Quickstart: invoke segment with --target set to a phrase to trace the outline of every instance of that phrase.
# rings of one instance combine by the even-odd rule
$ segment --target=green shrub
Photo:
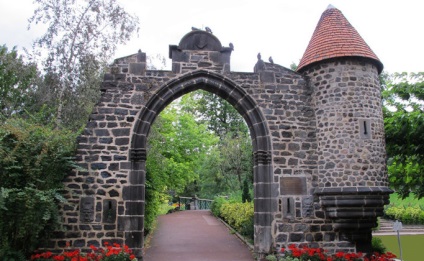
[[[222,217],[221,214],[221,208],[224,203],[227,203],[227,200],[223,197],[215,197],[215,198],[211,205],[211,212],[217,217]]]
[[[53,231],[59,228],[59,221],[58,202],[64,200],[60,193],[64,176],[70,171],[73,166],[71,159],[73,155],[76,138],[75,134],[62,130],[58,130],[45,126],[41,126],[23,119],[10,119],[0,125],[0,171],[1,175],[0,196],[0,261],[23,254],[28,256],[32,251],[49,238]]]
[[[376,252],[380,254],[386,253],[387,250],[383,243],[381,238],[373,237],[372,240],[372,252]]]
[[[390,219],[398,220],[405,224],[424,224],[424,210],[420,208],[422,207],[417,206],[411,207],[406,207],[406,208],[402,206],[398,207],[394,206],[391,206],[385,209],[385,216]]]
[[[424,224],[424,211],[421,211],[420,215],[419,216],[419,222],[420,224]]]
[[[224,220],[231,226],[240,233],[253,238],[253,227],[254,213],[253,202],[237,203],[228,203],[230,202],[222,204],[221,209],[221,215]]]
[[[243,202],[248,202],[252,201],[252,198],[250,194],[249,186],[249,182],[247,178],[245,178],[243,182],[242,197],[242,202],[245,203]]]

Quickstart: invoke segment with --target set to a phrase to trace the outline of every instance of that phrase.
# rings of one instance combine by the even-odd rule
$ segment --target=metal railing
[[[179,197],[178,205],[180,210],[206,210],[211,208],[211,203],[212,205],[213,200],[207,199],[202,199],[195,197]]]

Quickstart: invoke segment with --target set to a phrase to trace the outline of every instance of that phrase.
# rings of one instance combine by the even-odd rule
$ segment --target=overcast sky
[[[416,0],[405,0],[401,1],[387,0],[383,1],[361,0],[217,0],[210,1],[192,0],[167,1],[152,0],[117,0],[125,6],[128,12],[139,16],[141,28],[140,35],[124,46],[120,46],[116,54],[116,58],[136,53],[139,48],[148,55],[161,54],[168,58],[169,45],[177,45],[183,36],[190,31],[192,26],[199,28],[209,27],[225,47],[232,41],[235,47],[231,60],[231,70],[251,72],[257,60],[256,56],[259,51],[264,58],[273,57],[275,63],[288,67],[293,62],[298,64],[307,46],[321,15],[330,3],[339,9],[356,29],[383,63],[386,72],[399,72],[404,71],[413,72],[424,71],[424,21],[423,17],[424,1]],[[0,0],[0,44],[5,44],[9,47],[29,47],[34,39],[40,36],[41,31],[27,31],[27,21],[34,9],[30,0]]]

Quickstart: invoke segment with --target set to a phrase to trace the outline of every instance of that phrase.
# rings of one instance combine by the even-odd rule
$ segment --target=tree
[[[12,118],[0,124],[0,252],[0,260],[20,260],[19,256],[28,256],[33,251],[47,241],[54,231],[60,228],[60,218],[58,206],[58,202],[64,200],[60,193],[63,188],[62,180],[65,176],[74,166],[70,157],[74,155],[76,134],[61,130],[54,130],[51,126],[41,125],[29,119]]]
[[[7,47],[4,45],[0,47],[0,121],[3,121],[14,114],[20,114],[32,99],[34,90],[34,84],[37,74],[37,69],[35,64],[24,62],[23,58],[19,55],[14,47],[10,52]]]
[[[424,91],[424,73],[397,73],[383,77],[383,97],[385,106],[383,110],[384,116],[385,130],[388,159],[388,166],[389,180],[392,187],[403,197],[407,197],[412,192],[416,197],[420,198],[424,197]]]
[[[197,183],[200,188],[200,194],[205,197],[213,197],[218,194],[227,193],[241,190],[243,186],[243,181],[245,178],[249,180],[251,185],[253,183],[252,166],[252,152],[251,141],[246,123],[240,114],[231,104],[214,94],[203,90],[199,90],[183,96],[181,103],[182,109],[195,115],[196,120],[208,126],[208,129],[220,138],[219,144],[211,149],[207,157],[203,162],[203,166],[200,175],[200,181]]]
[[[229,133],[237,134],[238,133],[248,133],[248,128],[243,118],[237,110],[229,103],[215,94],[205,91],[200,90],[191,93],[183,97],[182,102],[183,109],[194,114],[199,121],[208,125],[208,129],[212,131],[222,139]]]
[[[236,133],[238,134],[229,133],[224,139],[220,145],[220,152],[222,157],[222,161],[220,165],[221,171],[228,180],[237,180],[233,184],[237,186],[231,189],[238,190],[243,190],[243,179],[249,180],[252,185],[253,181],[252,146],[250,136],[246,133]]]
[[[43,67],[46,79],[44,88],[55,92],[52,97],[56,110],[55,119],[57,126],[71,122],[70,116],[77,114],[74,109],[83,106],[88,106],[87,112],[91,110],[91,105],[97,100],[98,90],[102,70],[114,53],[118,44],[124,44],[138,29],[138,18],[129,14],[114,0],[65,0],[61,1],[51,0],[33,0],[37,6],[33,16],[29,19],[30,25],[40,23],[47,24],[47,30],[45,34],[34,42],[34,50],[35,56],[42,60]]]

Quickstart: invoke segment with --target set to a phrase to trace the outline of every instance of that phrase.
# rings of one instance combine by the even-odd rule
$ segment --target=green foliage
[[[252,201],[252,199],[250,193],[249,187],[249,183],[247,179],[248,178],[244,179],[243,183],[242,198],[242,202],[245,203],[243,202],[248,202]]]
[[[387,249],[383,243],[384,242],[380,239],[382,238],[374,237],[372,239],[372,252],[376,252],[380,254],[386,253],[387,251]]]
[[[386,216],[391,219],[402,221],[402,223],[407,224],[424,224],[424,210],[418,206],[410,207],[402,207],[390,206],[386,208],[385,213]]]
[[[33,64],[24,62],[22,57],[19,56],[15,48],[9,51],[7,47],[4,45],[0,47],[0,121],[3,121],[12,115],[21,114],[26,106],[31,102],[34,89],[33,85],[37,74],[37,67]]]
[[[269,255],[267,256],[266,256],[265,260],[270,261],[278,261],[277,257],[274,255]]]
[[[55,109],[55,123],[60,127],[64,126],[76,130],[80,128],[82,123],[86,122],[93,105],[99,97],[99,87],[105,66],[113,56],[118,45],[126,43],[139,28],[139,21],[137,17],[129,14],[121,7],[117,0],[87,0],[83,1],[65,0],[61,1],[49,0],[34,0],[35,10],[29,21],[30,25],[42,23],[46,29],[45,33],[35,41],[33,47],[32,58],[42,64],[43,78],[39,83],[37,90],[38,103],[47,103]]]
[[[227,222],[227,223],[241,234],[250,238],[253,239],[254,233],[254,215],[253,202],[240,203],[240,198],[236,197],[228,200],[223,197],[216,197],[212,203],[211,212],[216,216],[221,218]]]
[[[390,195],[390,205],[399,207],[401,206],[405,207],[412,206],[420,206],[423,210],[424,208],[424,198],[420,199],[418,199],[412,195],[406,198],[402,198],[399,194],[395,193],[394,193]]]
[[[177,194],[182,193],[188,185],[199,179],[199,172],[210,147],[218,141],[217,137],[207,130],[207,127],[203,124],[196,122],[193,115],[178,109],[178,103],[174,103],[167,107],[157,118],[150,131],[148,143],[148,158],[146,164],[146,200],[145,229],[149,230],[158,213],[159,206],[167,196],[169,191],[173,191]]]
[[[202,198],[213,198],[217,195],[237,194],[237,203],[242,201],[242,187],[245,191],[244,196],[245,200],[251,200],[251,193],[253,184],[252,142],[243,119],[231,105],[214,95],[201,91],[197,91],[184,96],[167,107],[157,118],[150,131],[148,143],[148,155],[146,165],[146,201],[145,226],[147,232],[156,217],[161,199],[171,192],[176,195],[187,196],[192,196],[196,195]],[[253,234],[253,215],[252,219],[240,228],[244,233]],[[212,207],[215,214],[220,216],[220,206],[222,202],[218,200]]]
[[[252,150],[251,140],[247,133],[230,133],[219,141],[218,145],[212,148],[207,157],[204,159],[202,168],[200,174],[200,194],[204,197],[212,197],[218,194],[225,194],[232,193],[235,191],[241,191],[243,188],[243,181],[247,179],[247,184],[246,189],[251,190],[253,186],[253,173]]]
[[[383,111],[385,128],[387,153],[389,158],[388,165],[389,180],[392,187],[403,197],[407,197],[411,191],[418,198],[424,197],[424,165],[424,131],[424,73],[397,73],[390,76],[383,77],[383,98],[385,106]]]
[[[284,257],[280,260],[283,261],[301,261],[301,260],[295,257],[287,256],[288,257]]]
[[[253,227],[254,213],[253,202],[237,203],[232,203],[229,202],[222,204],[220,210],[222,218],[232,227],[240,233],[244,235],[249,236],[253,238]]]
[[[211,212],[217,217],[222,217],[221,213],[221,209],[222,205],[226,203],[228,201],[223,197],[216,197],[212,203],[211,208]]]
[[[64,176],[73,166],[71,159],[74,149],[75,134],[64,131],[53,130],[47,126],[43,126],[21,119],[10,119],[0,125],[0,172],[1,176],[0,211],[0,259],[8,253],[19,252],[27,255],[51,235],[52,231],[59,227],[58,202],[64,200],[59,192],[62,188],[62,180]]]
[[[201,90],[192,92],[184,96],[182,102],[184,111],[193,113],[199,121],[207,125],[209,130],[213,131],[218,136],[222,139],[230,133],[248,133],[247,125],[244,120],[235,108],[229,103],[215,94]]]

